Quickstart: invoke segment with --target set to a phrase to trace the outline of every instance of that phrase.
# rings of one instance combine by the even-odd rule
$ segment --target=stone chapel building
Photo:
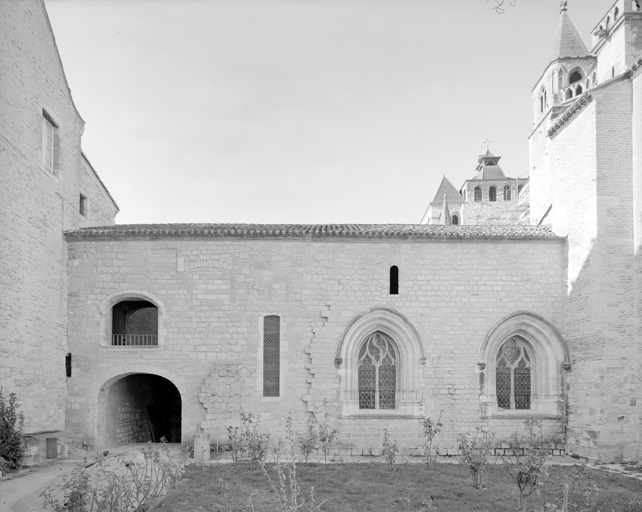
[[[422,443],[420,419],[442,415],[441,453],[457,453],[457,434],[481,425],[494,431],[500,439],[524,427],[524,419],[538,418],[567,452],[597,460],[639,460],[642,443],[642,16],[631,0],[616,0],[593,30],[592,50],[587,49],[563,6],[547,68],[533,71],[533,129],[530,136],[529,205],[517,207],[518,183],[497,171],[499,158],[489,153],[480,158],[478,174],[459,191],[445,189],[421,225],[286,225],[206,224],[116,225],[117,206],[81,149],[83,121],[73,104],[43,0],[0,1],[0,191],[2,218],[0,229],[0,381],[5,392],[16,392],[26,417],[26,431],[40,448],[32,457],[55,457],[63,441],[96,447],[166,438],[171,442],[189,442],[200,432],[224,440],[226,426],[239,423],[239,411],[258,413],[274,440],[283,435],[287,415],[302,429],[315,405],[327,398],[342,453],[365,453],[379,448],[386,427],[408,454]],[[477,185],[488,193],[495,186],[495,201],[515,202],[516,215],[492,223],[463,209],[449,211],[452,191],[474,204]]]

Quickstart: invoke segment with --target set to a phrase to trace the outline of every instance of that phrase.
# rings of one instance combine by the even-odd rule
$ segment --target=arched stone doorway
[[[102,387],[99,397],[99,411],[98,434],[104,446],[111,446],[131,443],[160,442],[162,438],[171,443],[181,443],[182,400],[180,393],[174,384],[166,378],[157,375],[142,373],[134,373],[119,376],[110,380]]]

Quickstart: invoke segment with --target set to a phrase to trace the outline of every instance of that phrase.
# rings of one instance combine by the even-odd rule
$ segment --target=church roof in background
[[[498,163],[502,156],[494,156],[487,148],[487,151],[484,155],[480,155],[478,159],[477,172],[473,180],[504,180],[507,178]]]
[[[441,204],[443,201],[445,195],[447,200],[451,204],[463,203],[465,202],[462,196],[447,178],[444,176],[431,204]]]

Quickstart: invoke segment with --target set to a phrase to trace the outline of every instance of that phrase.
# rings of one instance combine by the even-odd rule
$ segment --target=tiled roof
[[[483,165],[476,175],[472,180],[505,180],[506,177],[503,171],[499,165]]]
[[[337,224],[315,225],[287,224],[133,224],[83,228],[64,233],[68,241],[159,239],[278,239],[311,240],[333,238],[348,240],[449,240],[472,239],[519,239],[542,240],[562,240],[549,227],[516,225],[464,226],[404,224]]]
[[[444,176],[437,192],[431,204],[437,204],[441,205],[445,194],[448,202],[453,204],[457,204],[465,202],[461,195],[448,179]]]

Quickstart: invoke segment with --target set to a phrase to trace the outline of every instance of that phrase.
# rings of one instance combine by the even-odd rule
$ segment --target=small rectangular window
[[[399,292],[399,270],[397,266],[390,266],[390,277],[389,281],[390,289],[389,293],[392,295],[397,295]]]
[[[59,157],[60,150],[59,131],[58,126],[48,114],[43,109],[42,130],[42,143],[41,158],[44,169],[54,175],[57,176],[59,172]]]
[[[82,194],[80,194],[79,203],[79,212],[83,217],[87,217],[88,215],[88,201],[87,197]]]
[[[276,397],[280,396],[280,317],[276,316],[266,316],[264,319],[264,326],[263,333],[264,337],[263,344],[263,397]]]
[[[71,377],[72,375],[72,355],[71,353],[67,353],[65,357],[65,361],[66,377]]]

